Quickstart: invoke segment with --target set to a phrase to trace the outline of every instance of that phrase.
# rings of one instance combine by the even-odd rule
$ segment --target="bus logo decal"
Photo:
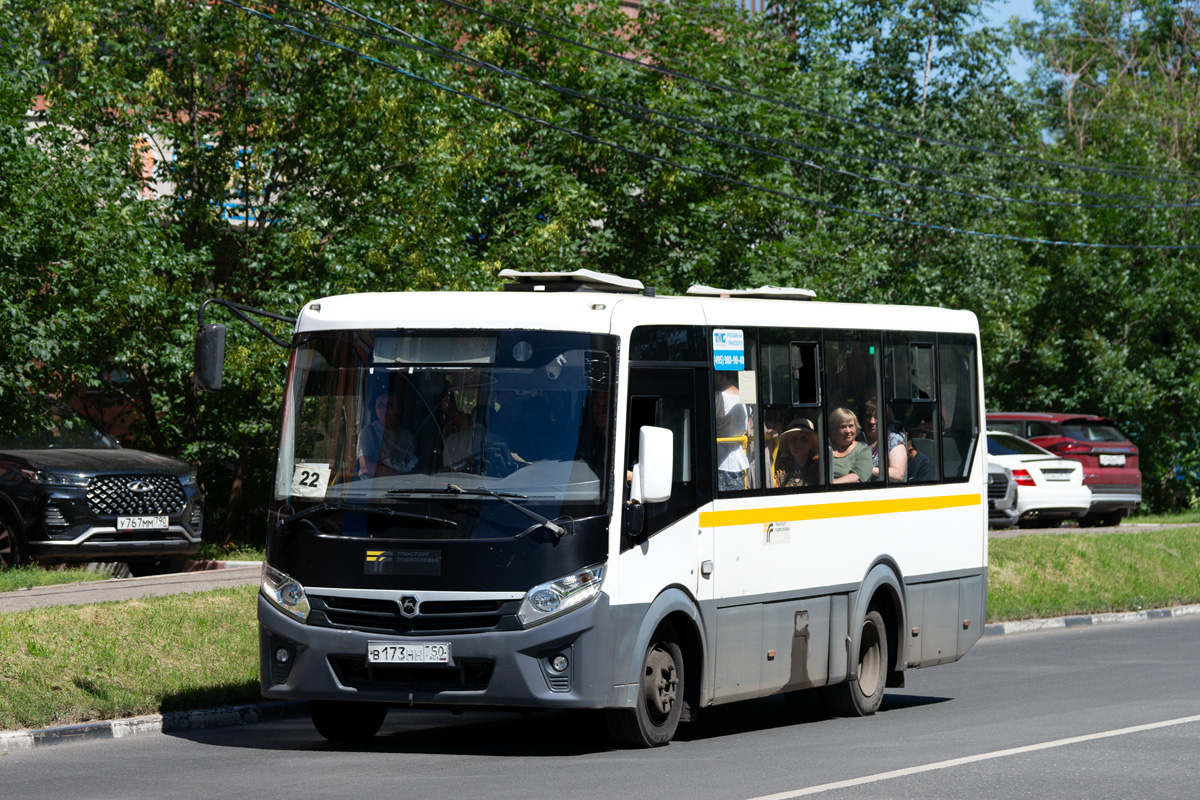
[[[375,550],[367,549],[365,553],[364,574],[374,575],[441,576],[441,552],[433,550]]]
[[[418,615],[420,602],[416,596],[402,596],[399,601],[400,613],[404,618],[412,618]]]

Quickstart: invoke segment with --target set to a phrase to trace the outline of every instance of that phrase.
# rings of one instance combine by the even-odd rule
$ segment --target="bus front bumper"
[[[621,629],[603,592],[593,603],[525,630],[406,637],[306,625],[285,614],[259,594],[260,673],[263,696],[270,698],[364,701],[413,706],[556,708],[613,707],[625,704],[614,683],[614,653],[618,652],[612,631]],[[450,644],[450,664],[367,665],[366,660],[368,641],[410,646],[434,642]],[[622,606],[622,615],[637,613]]]

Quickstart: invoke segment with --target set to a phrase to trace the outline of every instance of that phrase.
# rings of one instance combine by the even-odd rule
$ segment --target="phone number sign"
[[[715,329],[713,333],[713,362],[715,370],[736,371],[743,371],[745,367],[745,357],[743,333],[741,330],[723,329]]]

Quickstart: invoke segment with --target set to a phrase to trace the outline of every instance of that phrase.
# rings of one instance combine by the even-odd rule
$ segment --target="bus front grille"
[[[493,672],[494,663],[488,660],[464,659],[455,666],[427,665],[414,666],[406,665],[384,666],[367,664],[363,657],[330,657],[330,662],[340,683],[353,688],[423,691],[456,690],[486,690]]]
[[[419,606],[419,613],[411,617],[402,616],[398,601],[383,599],[309,595],[310,611],[309,624],[346,630],[395,635],[438,635],[520,629],[520,625],[516,615],[520,605],[520,600],[490,600],[430,601]]]

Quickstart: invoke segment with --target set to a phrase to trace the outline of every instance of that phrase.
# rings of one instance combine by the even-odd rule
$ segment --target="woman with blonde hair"
[[[829,432],[833,458],[832,463],[833,484],[864,482],[870,481],[872,472],[872,464],[870,451],[866,444],[857,440],[860,425],[855,414],[847,408],[839,407],[829,414]]]

